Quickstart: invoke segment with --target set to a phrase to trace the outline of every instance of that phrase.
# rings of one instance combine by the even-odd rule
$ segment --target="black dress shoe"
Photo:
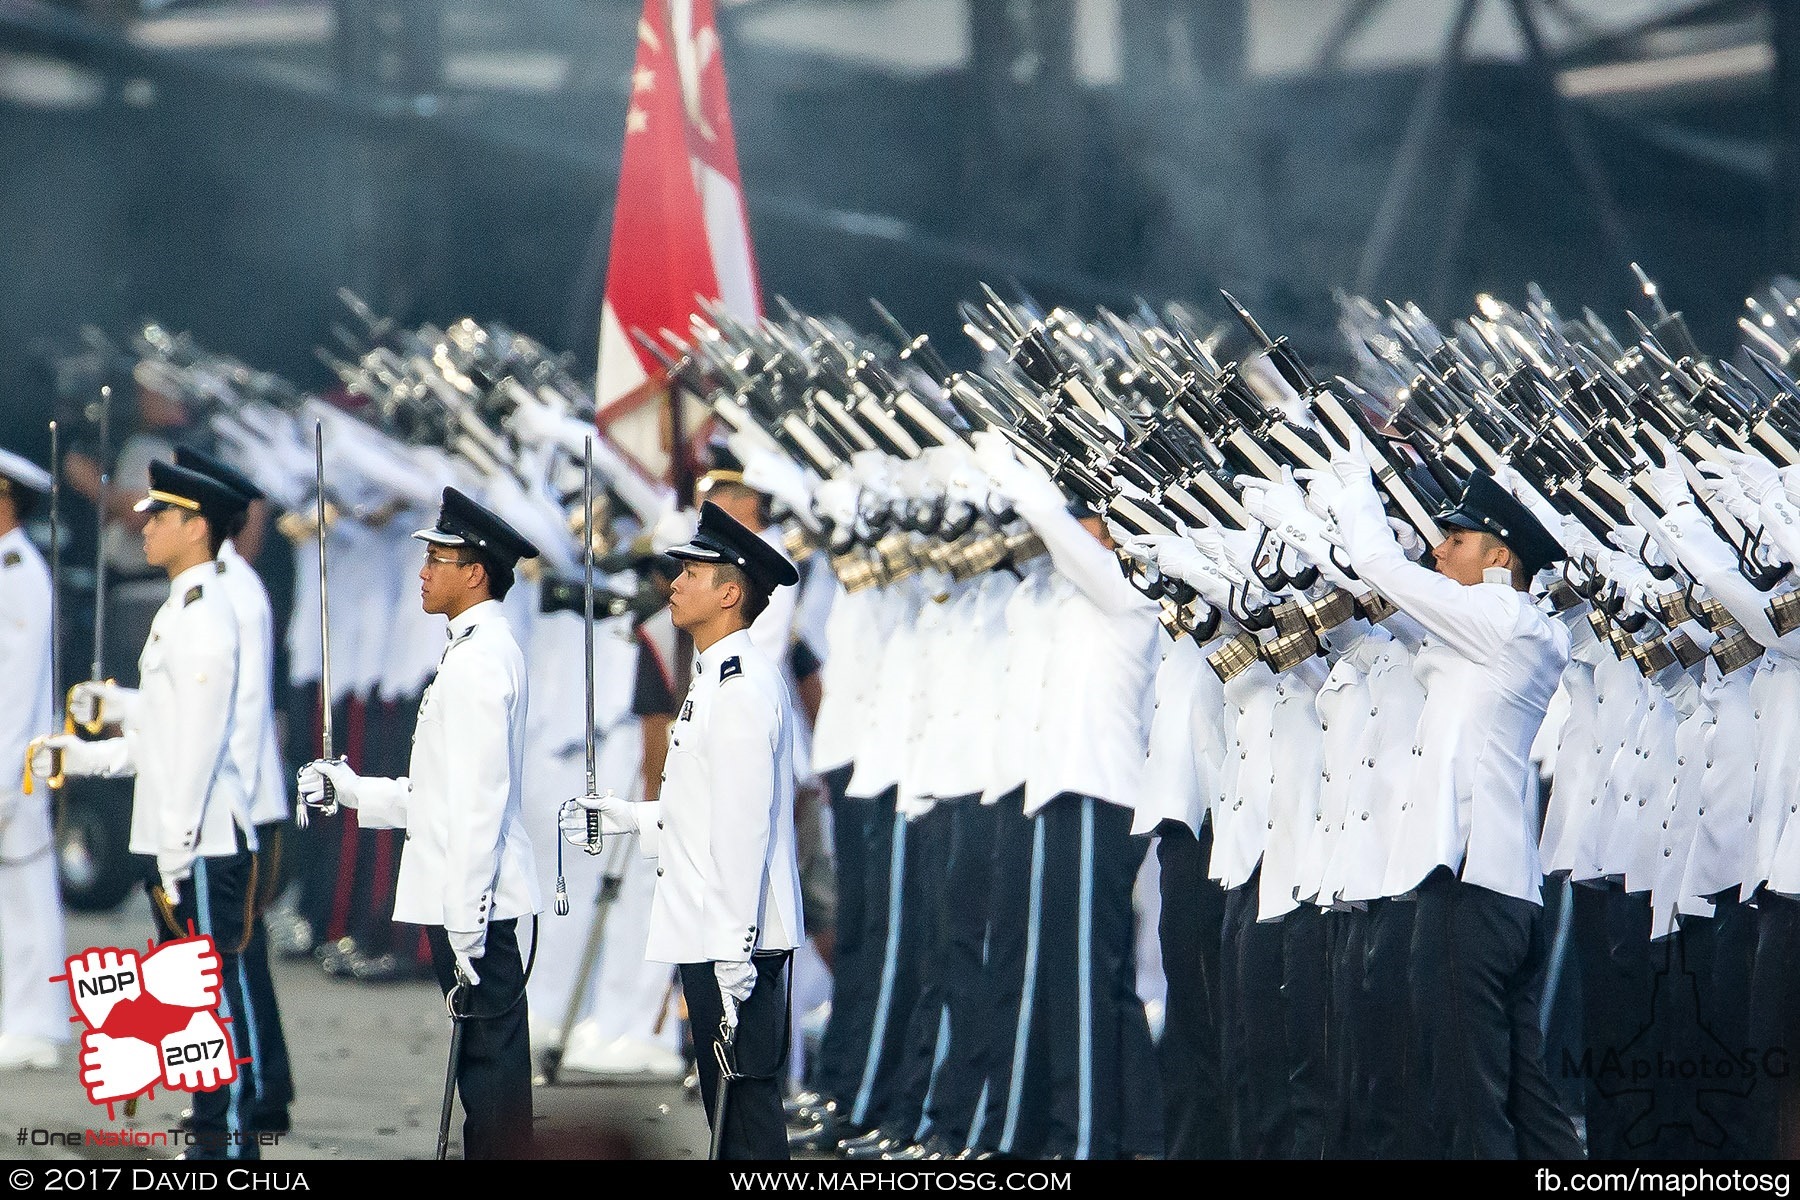
[[[359,950],[351,953],[346,959],[350,977],[362,982],[384,983],[397,981],[403,978],[402,968],[396,956],[390,953],[372,956],[363,953]]]
[[[799,1121],[812,1109],[826,1103],[826,1098],[820,1092],[808,1090],[784,1099],[783,1105],[785,1117],[791,1122]]]
[[[923,1161],[941,1158],[944,1156],[935,1150],[930,1142],[916,1142],[882,1155],[883,1160],[896,1161]]]
[[[261,1133],[278,1133],[285,1134],[290,1132],[291,1126],[288,1108],[284,1106],[253,1110],[251,1118],[251,1127],[253,1131]]]
[[[791,1152],[825,1154],[834,1152],[842,1139],[854,1136],[860,1132],[831,1113],[807,1128],[788,1132],[788,1143]]]
[[[841,1120],[844,1112],[836,1100],[824,1099],[801,1110],[797,1116],[790,1117],[788,1122],[790,1129],[804,1129],[824,1122]]]
[[[353,978],[352,963],[359,950],[353,937],[346,936],[328,945],[322,945],[315,949],[314,954],[327,974],[335,977],[346,978]]]
[[[910,1143],[911,1139],[891,1131],[878,1128],[860,1137],[839,1142],[838,1150],[841,1157],[856,1161],[881,1159],[890,1153],[904,1148]]]

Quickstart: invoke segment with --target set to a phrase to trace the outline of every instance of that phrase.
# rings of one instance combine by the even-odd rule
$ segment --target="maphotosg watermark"
[[[1659,1193],[1682,1196],[1726,1192],[1765,1193],[1780,1197],[1789,1196],[1790,1178],[1788,1172],[1762,1172],[1739,1170],[1696,1170],[1672,1171],[1638,1168],[1628,1171],[1571,1171],[1545,1167],[1535,1170],[1537,1190],[1544,1193],[1579,1192]]]

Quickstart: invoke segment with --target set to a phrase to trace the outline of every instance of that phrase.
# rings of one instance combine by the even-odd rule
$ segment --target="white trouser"
[[[0,1033],[65,1042],[70,1038],[70,1009],[66,984],[49,982],[51,978],[64,973],[66,949],[63,917],[57,883],[55,851],[48,843],[48,815],[22,814],[16,820],[41,820],[46,827],[43,839],[29,838],[43,847],[39,852],[0,862]]]

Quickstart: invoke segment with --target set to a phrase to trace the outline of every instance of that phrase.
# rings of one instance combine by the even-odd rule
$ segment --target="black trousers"
[[[1158,932],[1167,989],[1164,1024],[1158,1050],[1164,1099],[1165,1156],[1171,1159],[1217,1159],[1227,1157],[1230,1149],[1221,1065],[1221,942],[1226,892],[1207,875],[1212,845],[1212,825],[1206,820],[1198,836],[1183,823],[1166,819],[1157,827],[1161,901]]]
[[[982,989],[987,1004],[978,1057],[982,1086],[970,1135],[970,1144],[983,1150],[1000,1151],[1003,1141],[1018,1143],[1021,1125],[1034,1139],[1033,1116],[1013,1102],[1012,1071],[1022,1020],[1021,1007],[1026,989],[1029,931],[1028,913],[1033,895],[1032,871],[1035,823],[1024,816],[1022,787],[1003,795],[996,803],[994,849],[988,907],[989,918]]]
[[[1761,1114],[1756,1135],[1761,1145],[1770,1146],[1775,1157],[1800,1159],[1800,976],[1794,965],[1800,958],[1800,901],[1764,891],[1757,892],[1756,947],[1751,982],[1748,1033],[1766,1070],[1757,1082],[1755,1109]]]
[[[1335,1085],[1329,1060],[1330,996],[1330,971],[1326,914],[1312,904],[1302,904],[1281,918],[1282,954],[1282,1012],[1287,1071],[1293,1117],[1293,1136],[1284,1156],[1295,1160],[1324,1158],[1336,1108]]]
[[[749,998],[739,1006],[734,1051],[736,1070],[741,1076],[731,1084],[725,1111],[720,1157],[731,1160],[786,1160],[789,1156],[780,1086],[787,1064],[788,981],[787,970],[791,952],[755,954],[757,979]],[[701,1092],[710,1125],[718,1119],[719,1067],[716,1055],[723,1009],[713,963],[681,964],[679,971],[694,1041]]]
[[[1770,1063],[1761,1060],[1750,1028],[1751,994],[1756,938],[1755,909],[1739,901],[1735,888],[1728,895],[1715,897],[1715,912],[1712,920],[1694,923],[1703,928],[1709,951],[1701,1013],[1711,1033],[1720,1039],[1729,1053],[1750,1054],[1752,1063],[1750,1085],[1735,1096],[1723,1097],[1720,1123],[1726,1138],[1718,1156],[1736,1159],[1767,1159],[1776,1152],[1767,1124],[1758,1120],[1758,1114],[1772,1108],[1766,1094],[1758,1094],[1771,1083]],[[1780,1068],[1789,1070],[1784,1051]],[[1687,937],[1690,929],[1684,924],[1682,934]]]
[[[1600,1070],[1610,1056],[1617,1056],[1635,1044],[1651,1050],[1646,1038],[1651,1026],[1652,975],[1649,936],[1653,916],[1644,898],[1627,896],[1616,883],[1577,884],[1572,889],[1575,951],[1580,967],[1583,1013],[1582,1052],[1574,1066],[1584,1083],[1588,1157],[1599,1161],[1642,1157],[1656,1130],[1635,1125],[1644,1108],[1641,1091],[1611,1082]]]
[[[1355,1020],[1354,1049],[1359,1079],[1346,1122],[1348,1144],[1359,1153],[1378,1160],[1423,1156],[1418,1136],[1424,1106],[1419,1093],[1418,1057],[1409,976],[1416,902],[1384,898],[1371,901],[1363,922],[1362,994]]]
[[[990,1000],[983,986],[998,807],[970,799],[953,804],[943,918],[945,935],[941,966],[947,1039],[938,1045],[936,1070],[927,1093],[920,1133],[960,1146],[967,1145],[985,1078],[979,1060]]]
[[[484,954],[472,964],[481,980],[460,1002],[469,1015],[462,1020],[462,1041],[456,1071],[457,1089],[464,1111],[463,1142],[465,1159],[529,1158],[532,1150],[532,1110],[528,1004],[524,996],[523,967],[517,939],[517,919],[489,921]],[[425,926],[433,968],[441,989],[447,996],[455,986],[455,961],[443,926]]]
[[[1293,1095],[1287,1080],[1286,1033],[1281,989],[1285,962],[1281,922],[1258,923],[1257,919],[1260,866],[1245,883],[1226,891],[1220,967],[1224,978],[1222,1063],[1230,1120],[1233,1158],[1274,1159],[1286,1155],[1294,1143]]]
[[[284,822],[258,826],[257,878],[251,935],[242,957],[247,989],[259,1019],[253,1032],[255,1051],[251,1071],[255,1092],[255,1118],[258,1128],[281,1128],[295,1096],[290,1057],[269,966],[268,942],[262,914],[279,894],[283,881],[284,848],[291,842],[293,831]]]
[[[1161,1090],[1147,1020],[1136,992],[1132,889],[1146,846],[1130,835],[1131,811],[1085,796],[1065,792],[1030,818],[1032,840],[1021,1000],[1010,1060],[990,1080],[1005,1080],[1006,1116],[996,1149],[1012,1156],[1108,1159],[1162,1154]]]
[[[948,886],[955,810],[961,802],[949,801],[908,822],[905,878],[903,883],[900,957],[910,962],[915,991],[901,1052],[890,1081],[878,1081],[879,1094],[874,1110],[877,1125],[909,1140],[919,1136],[925,1103],[940,1061],[940,1043],[947,1050],[948,1028],[946,956],[951,933],[946,918],[950,906]]]
[[[1365,966],[1369,915],[1365,909],[1328,910],[1324,915],[1329,990],[1325,1061],[1331,1084],[1331,1110],[1327,1121],[1324,1158],[1368,1158],[1367,1107],[1361,1096],[1366,1077],[1360,1047],[1362,1028],[1367,1019],[1364,1002]]]
[[[888,1100],[904,1051],[912,1007],[918,996],[917,957],[902,951],[907,916],[904,897],[911,832],[906,821],[895,812],[896,789],[890,788],[872,802],[866,846],[863,946],[871,958],[874,983],[867,1036],[858,1050],[861,1056],[855,1089],[849,1098],[849,1123],[856,1128],[871,1128],[878,1122],[882,1104]]]
[[[240,833],[238,850],[230,856],[194,859],[191,878],[179,884],[180,901],[167,907],[159,889],[152,892],[152,901],[159,914],[159,941],[170,941],[189,936],[189,929],[212,938],[220,960],[220,1003],[216,1012],[230,1034],[233,1055],[241,1064],[233,1081],[221,1087],[193,1094],[192,1132],[196,1142],[187,1149],[189,1158],[259,1159],[260,1155],[255,1139],[255,1030],[274,1013],[261,1007],[248,986],[243,957],[253,923],[255,856],[243,847]]]
[[[832,810],[833,851],[838,902],[832,969],[832,1006],[822,1037],[812,1083],[818,1091],[847,1105],[855,1093],[868,1041],[868,1027],[872,1020],[874,987],[865,937],[866,884],[870,802],[843,794],[854,767],[848,764],[822,774]]]
[[[1418,887],[1411,966],[1412,1008],[1422,1039],[1421,1063],[1428,1096],[1426,1153],[1449,1158],[1577,1159],[1582,1157],[1580,1141],[1544,1070],[1539,1008],[1548,950],[1540,906],[1463,882],[1441,867]]]

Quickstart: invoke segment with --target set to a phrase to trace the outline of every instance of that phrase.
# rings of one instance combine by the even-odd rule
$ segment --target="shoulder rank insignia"
[[[185,594],[183,601],[183,607],[190,605],[202,597],[203,591],[201,586],[197,585],[190,588]]]
[[[3,559],[0,559],[0,565],[7,567],[17,566],[22,560],[21,554],[17,551],[10,551],[5,554]]]
[[[683,722],[691,720],[693,709],[693,703],[692,699],[688,699],[683,704],[679,715],[678,720]]]
[[[222,575],[226,573],[227,569],[227,564],[222,558],[215,560],[215,574]]]
[[[741,660],[737,655],[723,661],[720,670],[720,677],[721,683],[725,681],[742,674]]]

